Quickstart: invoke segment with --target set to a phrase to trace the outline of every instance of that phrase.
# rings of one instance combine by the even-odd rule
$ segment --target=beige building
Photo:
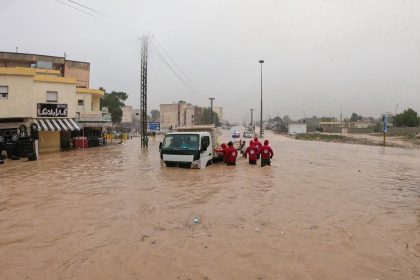
[[[62,142],[70,139],[72,131],[79,130],[80,128],[75,121],[76,113],[76,79],[61,77],[59,70],[52,70],[28,68],[0,68],[0,86],[2,94],[0,101],[0,134],[3,143],[14,141],[16,137],[29,135],[31,126],[38,131],[39,145],[40,151],[48,151],[59,150]]]
[[[74,79],[77,87],[89,88],[90,72],[90,63],[86,62],[67,60],[66,57],[62,57],[42,55],[21,53],[5,52],[0,52],[0,67],[14,68],[15,67],[44,69],[55,70],[59,71],[59,76]]]
[[[55,151],[71,146],[72,138],[79,134],[79,130],[83,129],[82,135],[93,135],[96,139],[100,137],[104,125],[110,124],[110,120],[105,120],[100,109],[100,98],[104,93],[100,90],[84,88],[76,88],[77,80],[73,78],[61,77],[61,72],[58,70],[16,67],[0,67],[0,145],[12,144],[30,135],[38,139],[39,152]]]
[[[161,128],[163,131],[172,129],[178,127],[186,126],[201,125],[201,116],[203,111],[203,107],[193,105],[183,101],[177,103],[167,104],[160,104],[160,120]],[[223,107],[214,107],[213,111],[219,115],[219,120],[222,121],[223,117]]]

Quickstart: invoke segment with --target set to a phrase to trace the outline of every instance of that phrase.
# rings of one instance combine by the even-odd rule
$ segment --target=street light
[[[263,126],[262,128],[263,124],[263,101],[262,96],[263,92],[262,87],[262,66],[264,62],[264,60],[259,60],[259,62],[261,65],[261,100],[260,117],[260,138],[264,137],[263,136]]]

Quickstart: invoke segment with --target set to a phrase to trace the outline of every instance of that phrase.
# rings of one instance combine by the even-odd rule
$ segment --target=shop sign
[[[102,116],[102,112],[81,112],[79,117],[79,121],[83,121],[87,122],[89,121],[93,122],[98,121],[98,122],[103,121]]]
[[[38,103],[37,106],[37,116],[40,117],[67,117],[68,110],[67,105],[68,104],[58,104],[42,103]]]

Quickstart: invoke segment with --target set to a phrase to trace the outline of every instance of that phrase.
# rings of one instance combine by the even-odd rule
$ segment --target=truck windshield
[[[199,139],[199,135],[195,134],[169,134],[171,135],[166,135],[162,146],[163,149],[192,150],[198,150]]]

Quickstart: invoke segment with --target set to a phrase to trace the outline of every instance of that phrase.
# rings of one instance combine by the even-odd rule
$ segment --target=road
[[[200,170],[159,167],[158,141],[150,141],[150,149],[141,151],[138,139],[130,140],[127,144],[43,155],[38,162],[9,161],[1,167],[0,218],[0,278],[9,280],[20,279],[272,279],[344,279],[393,279],[420,279],[420,151],[396,148],[304,141],[299,141],[267,132],[275,153],[272,167],[249,166],[245,159],[239,159],[237,166],[229,167],[219,164]],[[200,220],[199,225],[192,222],[197,216]]]

